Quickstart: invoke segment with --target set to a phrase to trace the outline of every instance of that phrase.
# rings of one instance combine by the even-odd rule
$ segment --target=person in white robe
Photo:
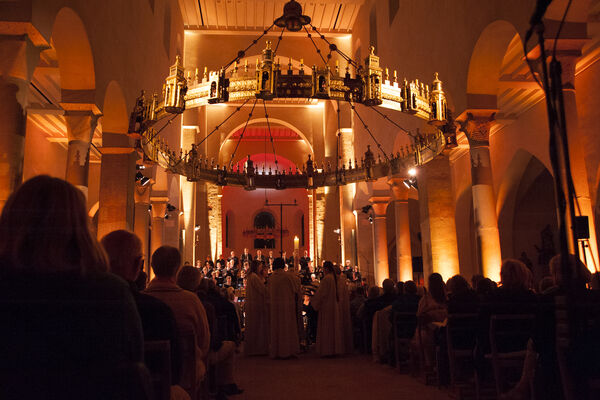
[[[269,354],[271,358],[288,358],[294,356],[300,351],[299,345],[297,313],[297,299],[299,295],[297,286],[292,276],[288,272],[284,271],[285,263],[282,258],[276,258],[273,262],[273,272],[267,284],[270,303],[270,337]]]
[[[346,350],[344,340],[340,303],[340,294],[338,288],[337,275],[334,270],[334,266],[330,261],[326,261],[323,265],[324,276],[317,291],[311,301],[312,306],[318,313],[316,350],[320,356],[332,356],[345,354]]]
[[[245,303],[245,321],[244,344],[244,352],[246,356],[259,355],[267,355],[269,351],[269,335],[268,320],[269,316],[268,301],[268,294],[267,289],[264,283],[264,270],[258,260],[253,260],[247,280]]]

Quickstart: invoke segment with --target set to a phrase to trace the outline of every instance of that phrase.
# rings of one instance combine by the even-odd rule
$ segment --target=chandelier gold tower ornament
[[[363,66],[342,52],[312,25],[308,16],[303,16],[300,4],[292,0],[284,5],[284,14],[280,17],[244,50],[240,50],[231,62],[216,72],[207,72],[206,68],[201,78],[197,72],[186,80],[179,56],[164,84],[161,101],[156,94],[148,100],[142,92],[131,115],[129,133],[138,139],[147,161],[155,162],[174,173],[185,175],[189,181],[207,181],[222,185],[242,186],[249,190],[260,188],[310,188],[341,185],[354,182],[375,180],[387,176],[406,177],[409,169],[424,164],[440,153],[447,144],[454,143],[455,128],[448,109],[442,82],[436,73],[430,91],[429,86],[417,80],[398,83],[396,71],[391,82],[387,68],[383,70],[372,46]],[[320,167],[309,156],[305,164],[289,170],[259,170],[249,158],[243,168],[216,164],[214,159],[200,157],[194,145],[185,155],[181,149],[178,154],[170,149],[158,135],[167,124],[186,109],[211,104],[231,102],[244,102],[199,143],[204,142],[247,103],[253,101],[253,111],[258,101],[262,101],[267,121],[266,102],[275,99],[299,99],[346,101],[385,158],[376,158],[369,147],[362,158]],[[395,126],[402,128],[377,108],[387,108],[415,116],[428,122],[434,132],[426,135],[411,135],[414,142],[394,154],[388,155],[366,124],[356,108],[358,104],[372,109]],[[287,70],[275,53],[286,29],[295,33],[304,29],[323,63],[322,67],[313,66],[307,74],[301,61],[300,68],[294,69],[290,57]],[[238,65],[251,47],[274,26],[283,27],[275,50],[268,40],[253,69],[245,62],[242,69]],[[333,70],[326,61],[306,25],[311,26],[313,34],[326,43],[330,51],[327,60],[334,51],[349,63],[342,73],[337,62]],[[153,125],[169,115],[173,116],[157,132]]]

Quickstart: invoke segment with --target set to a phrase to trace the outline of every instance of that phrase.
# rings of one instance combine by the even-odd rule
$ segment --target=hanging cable
[[[274,59],[277,52],[279,46],[282,40],[283,35],[285,31],[285,28],[283,28],[279,37],[278,40],[277,44],[273,52],[273,59]]]
[[[205,141],[215,132],[219,130],[221,126],[225,123],[234,115],[241,110],[244,105],[248,103],[250,99],[246,99],[242,105],[238,106],[233,112],[214,128],[209,134],[207,134],[205,138],[196,145],[199,146]]]
[[[350,64],[357,68],[359,67],[358,63],[355,61],[350,57],[344,53],[334,44],[328,41],[326,37],[318,31],[316,27],[315,26],[311,24],[311,27],[329,47],[330,51],[335,51]],[[310,35],[309,33],[309,37],[311,37]]]
[[[148,139],[147,139],[146,143],[150,143],[150,141],[156,137],[160,132],[170,124],[171,124],[174,119],[180,115],[178,114],[176,114],[168,120],[157,132]]]
[[[240,50],[235,58],[222,68],[223,72],[227,70],[227,68],[244,57],[245,57],[247,51],[253,46],[272,29],[275,24],[273,23],[268,28],[264,30],[262,34],[251,42],[251,44],[247,46],[244,50]]]
[[[368,127],[368,126],[360,115],[357,111],[355,105],[351,102],[349,102],[351,106],[351,108],[359,119],[362,124],[364,128],[369,134],[380,151],[384,156],[387,161],[389,162],[390,160],[386,153],[383,149],[381,145],[377,140]]]
[[[229,164],[231,168],[233,167],[232,163],[240,143],[242,141],[243,137],[253,113],[254,110],[257,103],[258,99],[256,99],[248,116],[247,120],[241,133],[237,143],[233,152],[230,159]]]
[[[266,104],[265,100],[263,98],[263,103],[265,114],[265,118],[266,118],[269,135],[275,162],[276,171],[279,171],[277,158],[274,146],[274,140],[271,131],[270,124],[267,111]]]
[[[321,49],[318,47],[311,34],[305,26],[304,29],[306,32],[308,37],[311,41],[316,50],[317,53],[323,62],[325,66],[328,66],[328,64],[324,57],[323,57],[321,53]]]

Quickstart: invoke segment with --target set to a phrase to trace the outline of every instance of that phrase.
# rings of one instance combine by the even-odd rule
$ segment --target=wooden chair
[[[180,384],[183,388],[190,396],[192,400],[198,400],[199,388],[197,377],[198,373],[197,370],[196,347],[196,338],[194,332],[180,332],[179,336],[182,358],[182,367]]]
[[[449,314],[446,327],[446,341],[450,374],[450,383],[459,393],[459,398],[462,397],[461,393],[468,388],[475,392],[474,361],[474,352],[477,339],[478,314]]]
[[[415,334],[417,323],[416,313],[406,312],[394,312],[392,325],[394,342],[394,351],[396,366],[399,370],[404,363],[401,360],[403,359],[402,355],[408,355],[407,361],[410,362],[411,352],[410,350],[411,342]]]
[[[507,373],[511,370],[517,381],[520,378],[527,350],[527,344],[529,340],[533,335],[534,329],[535,316],[531,314],[505,314],[501,315],[492,315],[490,319],[490,328],[489,332],[491,353],[485,357],[491,359],[494,375],[497,396],[507,390],[511,382]]]
[[[155,396],[157,400],[168,400],[170,396],[171,378],[172,380],[171,372],[170,343],[167,339],[160,341],[145,341],[144,346],[144,361],[150,372],[151,379],[154,390]]]

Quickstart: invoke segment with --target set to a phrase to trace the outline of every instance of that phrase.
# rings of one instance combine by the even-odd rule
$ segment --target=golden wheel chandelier
[[[154,162],[174,173],[186,176],[189,181],[206,181],[222,186],[241,186],[248,190],[263,188],[281,189],[290,188],[312,189],[327,186],[336,186],[363,181],[372,181],[386,176],[406,177],[408,170],[431,160],[447,147],[456,145],[456,127],[448,109],[441,81],[436,72],[431,89],[418,81],[398,83],[396,71],[391,82],[388,69],[382,69],[372,46],[363,66],[342,52],[312,25],[308,16],[303,16],[300,4],[293,0],[285,4],[283,14],[244,50],[240,50],[233,60],[216,72],[204,73],[201,79],[196,68],[194,76],[186,79],[179,55],[166,78],[161,100],[156,93],[149,100],[142,92],[130,117],[129,134],[136,138],[146,162]],[[275,99],[311,99],[347,102],[382,154],[376,159],[369,146],[361,159],[348,160],[347,165],[336,157],[337,164],[318,167],[309,154],[306,163],[300,168],[279,170],[269,123],[266,102]],[[158,135],[174,118],[188,108],[228,102],[242,103],[187,153],[172,151]],[[233,159],[259,99],[263,104],[277,170],[259,170],[248,155],[244,168],[234,168]],[[197,148],[245,105],[252,100],[253,105],[228,165],[220,165],[199,154]],[[290,59],[287,71],[283,70],[276,53],[285,31],[297,32],[303,29],[323,62],[323,67],[313,66],[310,73],[305,73],[302,61],[299,69],[294,70]],[[370,108],[383,118],[412,137],[412,144],[391,155],[385,152],[357,110],[357,104]],[[400,111],[426,120],[436,132],[428,135],[414,135],[403,128],[378,109],[380,107]],[[249,68],[247,60],[242,68],[238,64],[250,49],[275,26],[283,28],[274,50],[268,40],[254,69]],[[328,63],[333,53],[339,54],[348,64],[342,75],[337,61],[333,71]],[[325,58],[313,37],[313,33],[326,44],[329,52]],[[155,124],[171,116],[160,129],[156,130]],[[354,67],[354,76],[349,72]]]

